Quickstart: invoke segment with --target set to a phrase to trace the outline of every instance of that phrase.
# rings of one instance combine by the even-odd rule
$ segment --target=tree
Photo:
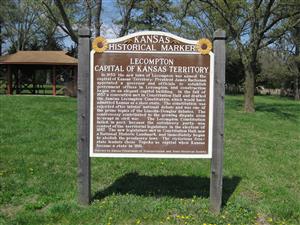
[[[292,66],[294,73],[295,71],[294,80],[294,96],[295,100],[300,100],[300,92],[299,88],[300,76],[300,23],[299,23],[293,27],[291,33],[291,40],[292,44],[294,47],[293,55],[291,61]]]
[[[199,39],[202,37],[212,38],[213,34],[216,29],[216,25],[218,24],[214,15],[214,11],[209,7],[203,4],[199,4],[199,2],[192,0],[183,0],[178,3],[172,5],[171,10],[171,16],[168,21],[169,21],[167,29],[168,31],[189,39]]]
[[[34,44],[32,44],[30,48],[32,49],[49,50],[59,50],[63,49],[64,43],[64,38],[67,36],[58,31],[58,27],[52,21],[46,20],[44,15],[39,18],[38,23],[40,27],[39,31],[34,37]],[[35,48],[33,47],[36,46]]]
[[[163,1],[155,0],[129,0],[121,1],[121,0],[117,2],[120,8],[121,12],[121,20],[117,20],[115,23],[121,25],[121,29],[119,35],[122,36],[126,34],[130,31],[134,32],[140,30],[166,30],[166,24],[168,23],[170,11],[170,7],[172,4],[170,0],[161,0]]]
[[[260,82],[267,82],[267,85],[270,85],[274,87],[281,87],[283,95],[287,88],[293,90],[293,93],[289,91],[289,96],[293,95],[295,100],[299,100],[299,87],[300,65],[300,58],[299,54],[300,42],[300,24],[296,24],[295,26],[290,28],[285,35],[278,39],[271,48],[265,49],[260,53],[260,59],[262,70],[258,77]]]
[[[57,50],[62,49],[63,45],[63,40],[65,37],[62,33],[58,31],[58,27],[50,20],[48,20],[44,11],[42,4],[37,4],[37,2],[33,0],[14,1],[10,0],[3,0],[2,2],[4,7],[0,9],[1,18],[3,18],[1,39],[5,42],[6,49],[10,54],[19,50]]]
[[[98,36],[100,35],[101,22],[100,22],[102,6],[102,0],[54,0],[54,2],[50,0],[44,0],[43,4],[46,9],[48,13],[48,18],[52,20],[57,26],[67,34],[76,45],[78,44],[78,37],[77,32],[79,25],[86,24],[90,29],[95,31],[95,35]],[[84,10],[81,8],[84,7]]]
[[[279,49],[267,48],[260,51],[258,59],[260,64],[261,70],[257,77],[257,83],[267,88],[281,88],[281,93],[283,94],[287,88],[290,88],[290,84],[292,80],[292,76],[290,70],[288,63],[287,65],[289,54],[281,48]]]
[[[300,7],[295,7],[297,1],[261,0],[246,1],[240,0],[235,1],[217,0],[199,0],[199,4],[205,4],[211,7],[216,12],[226,26],[227,32],[234,42],[241,58],[245,73],[244,92],[244,110],[247,112],[254,112],[255,110],[254,102],[255,82],[258,72],[258,54],[259,50],[268,46],[275,42],[280,37],[286,33],[288,27],[293,27],[289,19],[298,16],[300,13]]]
[[[227,60],[226,67],[226,75],[225,79],[226,85],[226,90],[230,93],[241,93],[242,89],[241,88],[244,81],[245,75],[242,62],[236,49],[231,46],[227,45],[226,56]]]
[[[18,1],[11,1],[5,0],[1,2],[2,6],[0,12],[2,19],[2,24],[3,28],[1,36],[9,44],[10,48],[10,52],[14,52],[20,50],[25,50],[29,48],[30,44],[34,41],[34,37],[39,31],[40,27],[36,26],[39,16],[39,10],[38,5],[34,4],[34,1],[30,0]]]
[[[96,4],[95,21],[94,19],[95,27],[95,34],[96,38],[98,36],[100,36],[100,31],[101,25],[100,21],[101,15],[102,4],[102,0],[97,0],[96,3]]]
[[[122,23],[119,34],[119,37],[121,37],[127,34],[129,29],[129,24],[131,17],[132,12],[134,9],[137,2],[137,0],[133,0],[125,1],[117,0],[117,3],[120,8],[121,18],[122,16],[122,21],[118,21]]]
[[[3,20],[1,13],[0,15],[0,56],[2,56],[2,50],[3,36],[2,32]]]
[[[78,13],[74,13],[74,12],[77,7],[76,5],[77,3],[76,1],[72,1],[64,2],[64,3],[60,0],[54,0],[54,2],[48,0],[46,1],[42,1],[42,3],[45,7],[48,13],[47,15],[49,19],[53,22],[64,32],[69,36],[70,36],[71,40],[76,44],[78,43],[78,36],[76,31],[76,27],[72,25],[77,22],[75,18],[76,17],[80,19],[79,20],[83,17]],[[67,16],[69,15],[67,14],[71,15],[73,16]],[[68,11],[69,13],[66,12]]]

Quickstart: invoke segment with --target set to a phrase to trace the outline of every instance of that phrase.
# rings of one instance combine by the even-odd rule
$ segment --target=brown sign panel
[[[211,158],[212,134],[212,123],[213,63],[213,53],[202,55],[195,48],[197,41],[186,40],[170,34],[161,32],[139,32],[119,39],[107,40],[104,52],[95,52],[95,49],[91,53],[91,89],[90,156],[109,157],[190,158]],[[99,47],[100,51],[104,48],[103,43]]]

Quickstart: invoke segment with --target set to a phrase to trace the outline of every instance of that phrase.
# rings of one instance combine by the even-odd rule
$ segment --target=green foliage
[[[169,11],[172,4],[170,0],[165,0],[161,1],[157,0],[142,0],[136,2],[132,11],[131,16],[129,23],[128,30],[132,32],[143,30],[165,30],[166,24],[168,23],[169,15]],[[126,8],[130,1],[119,1],[119,7]],[[119,25],[123,21],[119,20],[115,22]]]
[[[256,114],[246,114],[242,112],[242,96],[226,96],[225,125],[224,196],[224,204],[221,214],[217,216],[209,212],[209,160],[171,159],[130,159],[92,158],[92,190],[94,199],[90,207],[83,207],[77,204],[76,99],[60,97],[16,96],[0,96],[0,217],[0,224],[61,224],[65,225],[88,224],[209,224],[288,224],[295,225],[300,223],[300,203],[299,192],[300,170],[299,166],[300,132],[300,104],[290,100],[271,97],[256,97]]]
[[[215,21],[210,24],[214,24],[225,29],[228,35],[229,41],[233,41],[236,48],[239,53],[245,74],[244,90],[245,94],[245,102],[244,107],[246,112],[254,112],[255,110],[254,100],[255,86],[255,82],[260,71],[258,59],[259,51],[277,41],[285,32],[294,25],[289,21],[298,21],[300,12],[299,1],[292,1],[288,3],[287,1],[246,1],[238,0],[232,1],[210,0],[201,0],[197,2],[199,8],[203,9],[204,14],[199,14],[198,19],[200,27],[207,28],[207,21]],[[212,12],[205,10],[205,7],[209,8]],[[195,13],[191,13],[194,17]]]
[[[286,59],[287,55],[285,52],[281,51],[277,51],[270,49],[266,49],[260,53],[260,62],[262,70],[257,79],[258,86],[259,85],[263,85],[264,87],[271,88],[281,88],[283,83],[292,79],[292,75],[290,73],[288,64],[286,63]]]
[[[38,6],[33,3],[35,2],[31,0],[17,1],[13,1],[5,0],[1,2],[2,6],[1,7],[0,12],[3,22],[3,34],[4,39],[5,39],[11,43],[11,47],[10,51],[14,52],[18,50],[23,50],[29,47],[30,43],[34,42],[34,33],[37,32],[35,25],[37,21]]]
[[[226,78],[226,84],[230,85],[239,86],[243,84],[245,75],[244,72],[244,68],[241,59],[238,54],[237,50],[236,50],[230,46],[227,46],[227,50],[226,61],[227,59],[226,66],[226,75],[225,80]]]
[[[9,46],[8,52],[13,53],[19,50],[38,50],[42,49],[47,50],[58,50],[62,48],[62,43],[60,38],[60,34],[57,33],[57,27],[51,20],[47,19],[41,3],[33,0],[15,1],[11,1],[5,0],[0,3],[4,5],[1,7],[0,11],[3,22],[2,37],[7,46]]]

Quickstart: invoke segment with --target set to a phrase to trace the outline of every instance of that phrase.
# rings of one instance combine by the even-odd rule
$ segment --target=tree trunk
[[[298,61],[295,66],[296,66],[296,69],[297,73],[295,77],[294,84],[294,94],[295,94],[294,98],[297,102],[298,101],[300,100],[299,86],[300,68],[300,62]],[[295,36],[295,55],[296,57],[300,57],[300,36],[299,38],[300,32],[300,25],[295,28],[296,29]]]
[[[299,76],[296,76],[294,82],[294,99],[298,101],[300,100],[299,85]]]
[[[280,94],[280,96],[283,97],[285,96],[285,91],[286,93],[285,88],[285,84],[283,80],[281,83]]]
[[[91,2],[90,0],[86,0],[86,10],[87,20],[86,25],[88,26],[89,30],[91,30],[92,16]]]
[[[101,27],[100,22],[101,14],[102,4],[102,0],[98,0],[96,4],[97,4],[96,7],[95,23],[95,35],[96,37],[100,36],[100,29]]]
[[[245,73],[244,93],[244,108],[245,112],[255,112],[254,98],[255,90],[255,86],[256,64],[252,62],[251,62],[246,58],[244,58],[248,56],[244,56],[243,62]]]
[[[0,15],[0,56],[2,56],[2,19]]]

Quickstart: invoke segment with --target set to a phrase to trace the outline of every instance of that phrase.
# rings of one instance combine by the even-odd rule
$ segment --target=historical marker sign
[[[91,54],[90,133],[90,156],[101,157],[138,157],[161,158],[211,158],[212,154],[213,89],[214,71],[213,72],[214,58],[209,41],[194,41],[185,39],[163,32],[140,32],[120,38],[107,40],[98,37],[94,42]]]
[[[225,43],[226,35],[223,30],[215,30],[214,35],[214,55],[211,51],[211,42],[205,38],[195,41],[184,39],[164,32],[140,32],[116,39],[106,40],[100,36],[93,41],[93,49],[90,53],[90,31],[87,27],[79,28],[78,65],[78,176],[79,203],[84,204],[89,204],[91,199],[91,188],[90,157],[96,156],[101,157],[195,158],[211,158],[210,191],[210,200],[211,210],[216,213],[220,212],[222,201],[222,178],[224,139],[225,52]]]

